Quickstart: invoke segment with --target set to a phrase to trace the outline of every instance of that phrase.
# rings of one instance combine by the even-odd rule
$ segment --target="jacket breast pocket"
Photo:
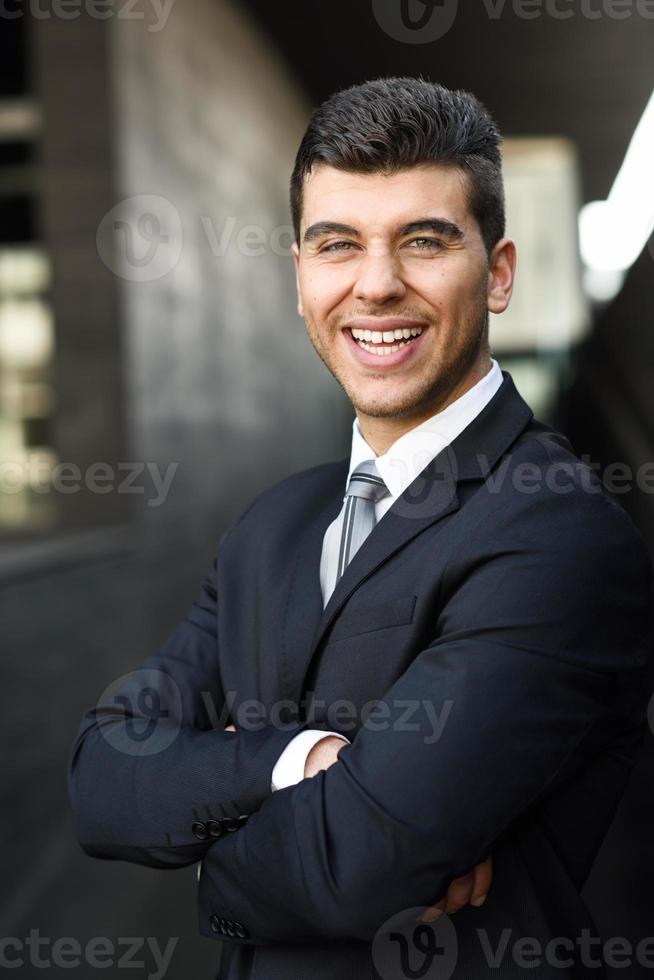
[[[364,605],[358,605],[345,609],[335,622],[331,637],[332,642],[358,635],[393,627],[410,624],[413,620],[417,596],[412,595],[381,600],[374,603],[368,602]]]

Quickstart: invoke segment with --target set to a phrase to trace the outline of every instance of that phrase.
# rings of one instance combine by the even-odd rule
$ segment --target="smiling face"
[[[395,438],[436,413],[478,381],[491,368],[485,330],[488,311],[502,312],[510,298],[515,258],[513,243],[503,238],[488,257],[477,222],[469,210],[467,178],[460,169],[434,164],[414,166],[391,175],[347,173],[319,163],[304,182],[300,243],[293,246],[298,292],[298,313],[304,318],[309,338],[318,354],[353,403],[363,433],[373,448]]]

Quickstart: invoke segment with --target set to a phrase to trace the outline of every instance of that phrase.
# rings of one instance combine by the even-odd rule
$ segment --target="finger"
[[[476,907],[483,905],[492,883],[492,856],[483,861],[469,873],[454,880],[450,885],[445,897],[425,910],[418,919],[419,922],[433,922],[443,914],[449,914],[460,909],[468,902]]]
[[[474,879],[474,873],[472,872],[455,879],[451,882],[445,897],[445,913],[450,914],[457,911],[469,902],[473,893]]]
[[[473,871],[474,879],[474,883],[470,900],[470,904],[476,907],[481,907],[484,903],[492,883],[493,868],[492,867],[492,857],[490,856],[485,861],[477,865]]]
[[[432,922],[443,914],[450,914],[457,911],[470,900],[472,894],[474,882],[474,872],[470,872],[452,881],[444,898],[426,909],[418,920],[422,922]]]
[[[451,884],[444,899],[432,906],[428,907],[417,921],[431,923],[444,914],[453,914],[469,903],[474,904],[478,907],[483,904],[486,896],[485,891],[478,895],[474,895],[474,884],[475,880],[472,873],[457,880]]]

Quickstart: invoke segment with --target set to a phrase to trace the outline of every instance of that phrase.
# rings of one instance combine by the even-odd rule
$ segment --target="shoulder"
[[[301,506],[304,501],[314,502],[339,492],[339,488],[344,488],[348,465],[348,459],[331,461],[298,471],[276,482],[255,495],[223,535],[223,541],[238,527],[246,523],[280,519],[284,514]]]
[[[514,569],[520,561],[533,563],[538,575],[539,589],[570,590],[572,582],[577,586],[568,593],[581,604],[592,595],[619,594],[625,609],[637,603],[647,604],[653,585],[652,562],[641,533],[623,506],[602,482],[599,466],[586,457],[579,457],[564,434],[534,419],[484,481],[483,489],[487,499],[478,514],[474,533],[478,547],[484,547],[489,554],[512,556],[506,559]]]
[[[320,464],[294,473],[278,481],[262,491],[251,501],[248,511],[258,508],[276,507],[281,503],[285,503],[290,500],[308,497],[322,496],[331,492],[333,488],[343,484],[343,490],[347,473],[348,461],[344,459]]]
[[[607,492],[594,468],[574,454],[569,441],[561,434],[538,423],[528,426],[469,499],[471,517],[452,544],[441,594],[447,602],[443,624],[450,629],[469,630],[474,623],[484,623],[495,638],[582,666],[612,672],[651,661],[654,624],[652,615],[653,569],[642,535],[621,505]]]
[[[642,536],[627,511],[602,480],[599,463],[586,455],[578,456],[565,435],[534,418],[512,449],[508,470],[510,474],[510,491],[518,510],[540,514],[546,519],[571,529],[575,527],[608,535],[615,534],[645,549]]]

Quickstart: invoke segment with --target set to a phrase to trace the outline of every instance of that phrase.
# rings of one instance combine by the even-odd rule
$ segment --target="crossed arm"
[[[215,570],[208,576],[186,622],[141,670],[154,670],[152,686],[169,713],[157,731],[176,730],[171,744],[149,755],[144,745],[114,741],[139,714],[133,684],[117,707],[112,697],[87,713],[71,756],[70,789],[78,837],[88,854],[170,868],[204,859],[200,885],[200,928],[210,936],[210,914],[227,915],[246,924],[253,943],[310,941],[340,937],[370,940],[383,922],[402,908],[432,905],[456,881],[489,856],[498,837],[517,817],[580,767],[586,753],[601,744],[602,722],[614,696],[616,678],[639,666],[649,599],[649,573],[626,556],[623,538],[601,540],[572,526],[559,540],[526,541],[513,514],[504,530],[505,548],[490,550],[474,567],[459,568],[453,560],[442,584],[443,603],[432,642],[417,657],[384,698],[389,708],[383,730],[360,729],[352,744],[341,749],[338,762],[291,787],[270,794],[270,772],[285,746],[305,725],[257,731],[216,731],[200,693],[208,691],[219,711],[225,700],[215,672]],[[438,743],[427,718],[408,731],[401,721],[407,700],[421,702],[426,697],[453,705]],[[231,810],[251,815],[236,833],[199,842],[193,834],[193,822]]]

